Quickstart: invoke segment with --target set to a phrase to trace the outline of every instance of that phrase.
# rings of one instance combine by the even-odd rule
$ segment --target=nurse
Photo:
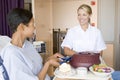
[[[56,67],[60,65],[59,63],[59,59],[56,57],[62,57],[62,55],[58,54],[56,54],[48,58],[44,64],[43,66],[42,63],[42,59],[40,55],[37,52],[33,46],[28,40],[27,42],[27,38],[31,38],[35,29],[34,25],[34,21],[33,14],[29,11],[24,9],[18,8],[16,8],[12,10],[8,13],[7,20],[8,18],[8,23],[12,32],[12,38],[8,44],[2,50],[0,55],[4,62],[3,63],[7,71],[10,80],[50,80],[50,78],[47,74],[47,73],[49,66],[54,66]]]
[[[79,8],[78,6],[77,12],[77,16],[79,23],[80,24],[68,30],[67,35],[66,33],[65,39],[64,39],[62,44],[61,45],[62,49],[63,48],[66,55],[70,56],[76,53],[81,52],[92,52],[96,53],[100,52],[105,49],[106,49],[106,46],[104,42],[103,38],[99,29],[96,28],[98,27],[92,27],[94,26],[90,25],[90,18],[92,14],[92,10],[91,7],[85,4],[81,5]]]

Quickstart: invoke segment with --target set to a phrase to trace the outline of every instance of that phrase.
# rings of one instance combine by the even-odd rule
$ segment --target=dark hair
[[[33,16],[32,12],[29,11],[25,9],[19,8],[15,8],[13,9],[8,13],[7,17],[7,21],[12,33],[14,33],[16,30],[19,24],[22,23],[25,25],[27,25],[29,23]]]

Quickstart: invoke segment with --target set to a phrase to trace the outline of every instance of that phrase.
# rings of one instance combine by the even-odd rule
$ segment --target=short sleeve
[[[73,45],[72,40],[72,34],[70,33],[72,33],[69,29],[61,45],[62,48],[67,47],[71,49],[72,49],[72,43]]]
[[[97,51],[101,51],[107,48],[106,47],[106,46],[104,41],[100,30],[98,30],[97,43],[96,49]]]

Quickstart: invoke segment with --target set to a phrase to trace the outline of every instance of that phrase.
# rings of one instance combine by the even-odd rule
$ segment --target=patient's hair
[[[7,17],[7,21],[12,33],[13,34],[16,30],[19,24],[22,23],[25,25],[27,25],[29,23],[33,16],[32,12],[29,11],[25,9],[19,8],[15,8],[13,9],[8,13]]]

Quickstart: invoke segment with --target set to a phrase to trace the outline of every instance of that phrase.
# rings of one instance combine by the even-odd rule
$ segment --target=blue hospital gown
[[[7,71],[9,76],[10,80],[39,80],[37,76],[38,72],[39,73],[43,66],[42,63],[42,59],[41,57],[37,52],[33,46],[30,42],[26,40],[24,43],[23,47],[21,48],[14,45],[13,45],[9,42],[5,48],[3,48],[3,50],[1,52],[1,56],[4,61],[3,63],[6,68]],[[45,80],[50,80],[50,78],[47,74]]]

